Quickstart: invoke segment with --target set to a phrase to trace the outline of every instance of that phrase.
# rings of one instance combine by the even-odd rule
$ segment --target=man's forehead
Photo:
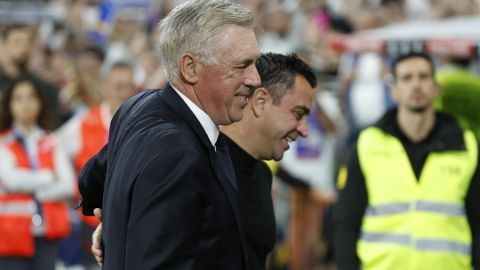
[[[244,51],[240,51],[237,55],[231,55],[233,56],[231,61],[236,64],[248,64],[255,63],[260,56],[260,52],[259,51],[249,50],[242,50]]]
[[[422,58],[418,57],[414,57],[414,58],[405,59],[405,60],[399,63],[398,63],[396,68],[397,72],[403,72],[405,73],[420,70],[426,69],[430,69],[430,63],[426,60]]]
[[[290,106],[292,110],[292,108],[310,110],[311,108],[313,96],[313,89],[310,87],[306,87],[300,88],[294,87],[291,89],[289,89],[287,93],[283,96],[281,101],[286,101],[284,102],[279,102],[285,106]]]
[[[226,25],[222,30],[222,38],[220,42],[220,50],[222,55],[229,57],[234,61],[240,62],[248,60],[254,61],[260,57],[260,52],[257,40],[253,29],[241,26],[235,25]]]

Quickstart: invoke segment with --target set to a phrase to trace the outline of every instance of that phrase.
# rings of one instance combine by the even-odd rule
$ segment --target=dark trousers
[[[11,270],[54,270],[58,252],[58,241],[50,241],[42,237],[35,237],[35,254],[33,258],[9,257],[0,257],[0,269]]]

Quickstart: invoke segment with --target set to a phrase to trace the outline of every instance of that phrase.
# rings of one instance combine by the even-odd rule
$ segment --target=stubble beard
[[[417,114],[422,114],[426,112],[431,106],[431,103],[428,103],[428,104],[416,106],[407,106],[407,109],[411,112]]]

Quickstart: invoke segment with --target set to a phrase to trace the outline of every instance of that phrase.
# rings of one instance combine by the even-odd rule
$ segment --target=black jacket
[[[103,237],[105,250],[104,269],[249,269],[248,257],[238,193],[228,181],[216,158],[215,151],[201,125],[187,106],[169,85],[165,90],[147,90],[132,97],[121,107],[112,120],[108,145],[82,169],[79,186],[82,195],[87,196],[89,188],[101,188],[101,177],[106,174],[103,197]],[[85,205],[87,213],[95,203],[89,204],[86,199]]]
[[[251,268],[255,270],[262,270],[266,269],[266,264],[267,256],[273,248],[275,243],[276,228],[272,198],[272,192],[271,188],[272,184],[272,175],[269,168],[263,161],[253,158],[231,139],[226,136],[225,137],[234,166],[241,203],[245,219],[245,230],[247,241],[247,246],[250,257]]]
[[[256,159],[251,156],[232,140],[228,137],[221,133],[220,136],[224,136],[234,166],[238,189],[241,198],[240,202],[242,214],[245,220],[244,226],[247,242],[247,251],[250,256],[249,261],[251,269],[256,270],[265,270],[267,257],[273,248],[275,243],[276,227],[271,193],[272,179],[272,175],[267,165],[262,161]],[[82,175],[79,183],[83,201],[82,200],[84,214],[93,215],[93,209],[102,207],[102,202],[103,186],[105,177],[106,161],[106,148],[103,148],[96,158],[91,160],[86,166],[96,166],[101,170],[96,170],[96,174]]]

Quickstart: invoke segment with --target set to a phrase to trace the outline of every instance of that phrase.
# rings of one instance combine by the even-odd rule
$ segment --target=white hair
[[[190,0],[176,7],[160,22],[159,29],[159,37],[157,47],[161,61],[166,71],[168,79],[174,82],[179,79],[179,68],[181,56],[185,53],[189,52],[199,57],[201,61],[207,64],[213,64],[218,63],[219,46],[218,43],[222,29],[227,25],[237,25],[254,29],[256,26],[256,21],[254,15],[247,9],[239,4],[233,3],[227,0]]]

